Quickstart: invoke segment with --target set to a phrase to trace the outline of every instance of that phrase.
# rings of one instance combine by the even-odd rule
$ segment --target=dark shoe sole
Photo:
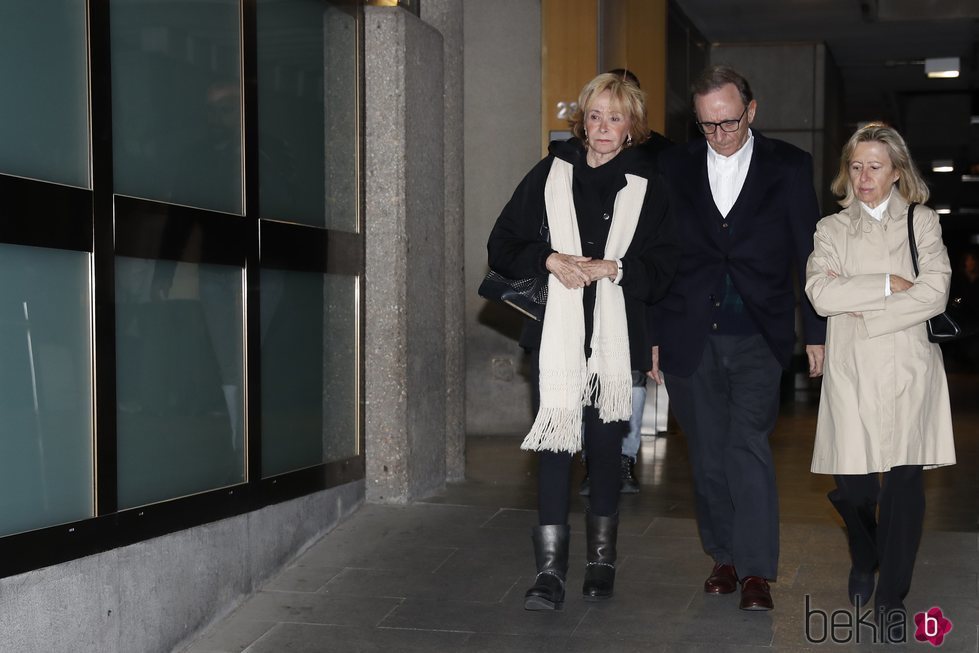
[[[597,595],[583,594],[583,600],[587,602],[600,602],[608,600],[612,598],[613,594],[601,595]]]
[[[742,581],[742,585],[741,598],[739,604],[740,610],[753,611],[768,611],[773,609],[774,605],[771,595],[769,586],[766,580],[757,576],[747,576]]]
[[[741,610],[750,611],[768,611],[772,610],[774,606],[769,606],[754,604],[749,605],[745,605],[739,606]]]
[[[563,601],[554,602],[541,597],[526,597],[524,606],[525,610],[534,611],[548,611],[561,610],[563,606]]]
[[[725,591],[718,589],[704,589],[705,594],[719,596],[732,594],[736,592],[736,588]]]
[[[620,489],[620,494],[637,494],[640,492],[640,488],[638,484],[631,484],[623,483]]]

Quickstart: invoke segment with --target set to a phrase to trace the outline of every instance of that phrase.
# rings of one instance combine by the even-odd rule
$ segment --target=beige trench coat
[[[807,263],[806,292],[818,314],[828,317],[825,364],[811,472],[831,474],[862,474],[885,471],[900,465],[954,465],[955,459],[948,389],[940,347],[927,339],[925,320],[943,311],[947,301],[951,270],[937,214],[927,207],[917,206],[914,219],[920,274],[914,277],[907,234],[907,201],[895,189],[880,223],[864,211],[858,201],[839,213],[823,218],[817,225],[813,251]],[[894,273],[914,283],[911,289],[885,297],[885,273]],[[829,277],[828,270],[839,274],[838,278]]]

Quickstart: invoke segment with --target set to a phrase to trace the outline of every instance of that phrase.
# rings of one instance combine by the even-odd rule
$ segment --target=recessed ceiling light
[[[951,213],[951,208],[946,205],[939,205],[935,207],[936,213],[942,215],[946,215]]]
[[[954,162],[951,160],[947,160],[944,159],[940,160],[934,160],[932,163],[932,171],[941,173],[954,172]]]
[[[947,58],[926,58],[924,61],[924,68],[926,75],[930,78],[957,78],[959,75],[959,66],[960,62],[958,57],[949,57]]]

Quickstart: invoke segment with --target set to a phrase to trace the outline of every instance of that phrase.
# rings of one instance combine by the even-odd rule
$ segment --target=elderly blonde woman
[[[665,293],[678,258],[665,188],[646,156],[634,147],[648,136],[643,91],[615,75],[601,74],[584,85],[572,123],[573,139],[550,144],[549,154],[526,175],[497,220],[488,242],[489,266],[509,278],[548,277],[548,298],[543,323],[528,320],[520,343],[530,350],[535,383],[539,383],[539,407],[535,421],[521,448],[539,452],[538,483],[539,526],[532,533],[538,575],[525,596],[526,610],[559,609],[564,602],[569,543],[569,489],[572,455],[585,446],[592,486],[586,518],[587,563],[582,591],[586,601],[612,597],[615,571],[621,448],[632,410],[632,370],[649,370],[652,352],[646,342],[645,305]]]
[[[844,210],[819,221],[807,268],[806,291],[817,312],[828,317],[825,365],[812,467],[814,473],[834,474],[837,488],[828,496],[846,524],[852,563],[848,586],[851,603],[867,604],[876,586],[875,615],[902,635],[906,616],[903,601],[909,589],[924,516],[922,469],[955,463],[949,398],[941,350],[927,339],[926,320],[945,310],[951,271],[937,213],[925,206],[929,191],[916,169],[901,135],[893,128],[875,123],[859,129],[844,146],[838,175],[831,186]],[[909,246],[907,223],[909,203],[923,203],[914,209],[913,222],[920,272],[915,276]]]

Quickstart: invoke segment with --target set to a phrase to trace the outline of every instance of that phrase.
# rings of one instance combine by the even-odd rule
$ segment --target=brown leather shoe
[[[756,576],[748,576],[743,579],[741,592],[740,609],[757,611],[766,610],[772,610],[774,606],[770,592],[770,588],[766,579]]]
[[[733,593],[738,588],[738,577],[734,566],[730,564],[715,563],[711,574],[706,580],[704,584],[704,592],[711,594],[726,594]]]

